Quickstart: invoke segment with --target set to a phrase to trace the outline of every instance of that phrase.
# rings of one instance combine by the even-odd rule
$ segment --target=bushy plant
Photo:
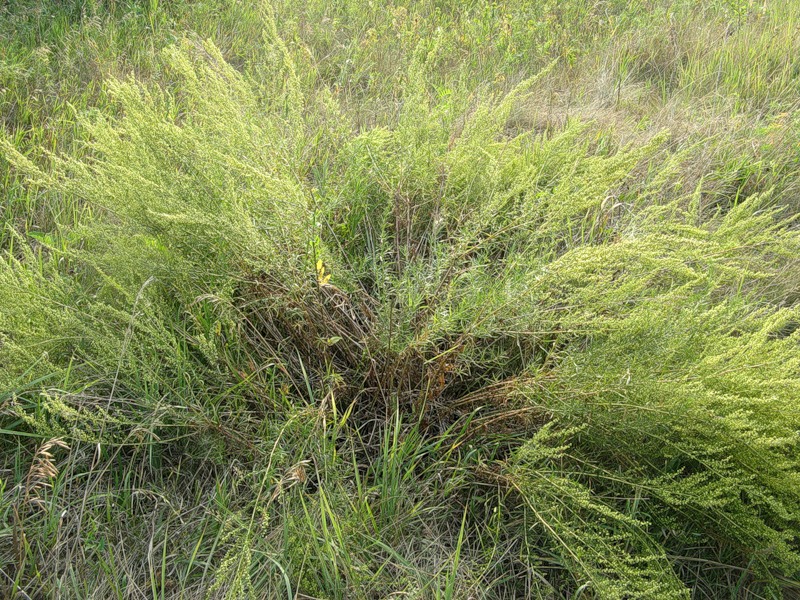
[[[337,49],[332,32],[306,30],[302,19],[342,19],[315,5],[293,15],[288,7],[256,9],[236,54],[190,36],[164,48],[152,63],[156,76],[106,79],[104,109],[79,112],[76,148],[32,154],[12,135],[0,139],[10,189],[75,209],[47,233],[8,225],[0,271],[0,388],[6,484],[0,506],[9,519],[0,533],[1,570],[11,591],[75,597],[133,597],[144,588],[154,597],[228,597],[604,598],[779,597],[793,592],[800,569],[800,478],[796,281],[800,241],[785,181],[722,197],[684,170],[696,147],[675,142],[668,128],[652,128],[628,144],[608,124],[573,118],[556,129],[539,127],[530,115],[559,63],[541,60],[513,84],[475,85],[466,68],[443,83],[443,68],[458,55],[457,28],[422,37],[432,21],[393,6],[400,34],[385,51],[404,60],[396,82],[364,80],[344,95],[339,83],[387,68],[377,48],[365,43],[352,65],[311,64],[301,36],[317,39],[317,48]],[[487,7],[451,16],[464,30],[517,23],[517,12],[496,21]],[[384,102],[391,92],[397,108],[371,121],[351,106],[354,96]],[[552,53],[573,64],[582,44],[555,37]],[[546,13],[554,21],[581,22],[590,17],[576,7]],[[536,29],[498,43],[499,53],[545,34]],[[338,12],[377,19],[361,2]],[[29,457],[25,440],[39,442]]]

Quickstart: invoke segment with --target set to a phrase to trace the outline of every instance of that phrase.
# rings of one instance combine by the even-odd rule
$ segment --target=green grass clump
[[[14,2],[0,9],[0,97],[4,128],[0,136],[0,431],[0,591],[23,598],[596,598],[600,599],[791,598],[800,590],[800,382],[797,206],[798,158],[796,3],[447,3],[234,3],[199,0],[192,2]]]

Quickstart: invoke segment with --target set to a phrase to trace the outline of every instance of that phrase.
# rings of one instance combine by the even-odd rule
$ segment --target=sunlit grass
[[[743,598],[786,598],[800,590],[800,430],[797,284],[800,54],[797,2],[418,2],[75,1],[22,1],[0,6],[0,432],[0,594],[31,598]]]

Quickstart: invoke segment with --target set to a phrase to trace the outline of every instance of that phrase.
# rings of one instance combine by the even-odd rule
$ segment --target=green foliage
[[[800,459],[797,181],[798,120],[791,115],[797,84],[793,12],[781,4],[601,3],[233,3],[204,0],[190,3],[12,3],[0,28],[0,100],[2,104],[0,242],[0,453],[0,590],[29,596],[195,598],[690,598],[781,598],[796,592],[800,573]]]

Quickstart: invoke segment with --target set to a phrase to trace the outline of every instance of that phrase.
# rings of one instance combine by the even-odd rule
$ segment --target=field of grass
[[[420,599],[475,600],[800,599],[800,0],[494,0],[7,0],[0,5],[0,597],[20,599]]]

